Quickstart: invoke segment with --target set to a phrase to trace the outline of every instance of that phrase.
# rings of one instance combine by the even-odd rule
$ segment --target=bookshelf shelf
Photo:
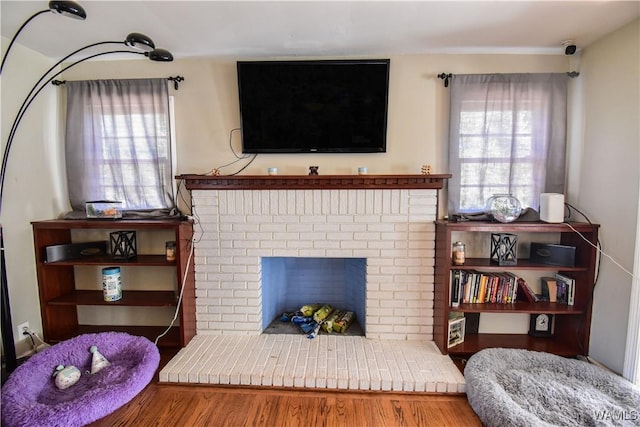
[[[138,256],[125,260],[117,260],[118,265],[127,266],[127,265],[148,266],[168,266],[166,267],[176,266],[176,261],[167,261],[165,255],[136,255]],[[63,266],[86,265],[106,265],[114,263],[114,259],[109,256],[89,256],[91,257],[86,257],[81,260],[70,260],[50,262],[46,262],[47,266]]]
[[[75,306],[84,305],[125,306],[158,307],[169,307],[177,305],[177,301],[174,291],[123,291],[121,300],[108,302],[104,300],[102,291],[80,290],[75,290],[71,292],[49,300],[49,305],[66,305]]]
[[[469,357],[473,354],[485,348],[522,348],[535,351],[542,351],[568,357],[576,355],[576,349],[570,344],[565,343],[559,337],[543,338],[532,337],[525,334],[477,334],[473,335],[466,335],[464,342],[448,349],[451,356]]]
[[[591,315],[591,296],[595,280],[596,246],[599,225],[586,223],[554,224],[539,222],[524,223],[460,222],[436,221],[435,299],[434,304],[434,340],[442,353],[465,358],[483,349],[495,347],[518,348],[547,352],[564,356],[574,356],[588,352]],[[455,307],[451,306],[450,286],[454,269],[466,272],[477,271],[490,274],[512,272],[516,275],[526,274],[541,277],[551,272],[558,272],[575,280],[575,305],[545,302],[530,302],[518,300],[514,303],[462,303]],[[452,244],[462,232],[474,243],[490,238],[490,233],[508,233],[546,239],[551,235],[556,237],[562,245],[572,246],[576,248],[575,266],[569,267],[535,263],[528,259],[517,259],[516,265],[499,265],[491,261],[487,252],[487,258],[467,257],[463,265],[453,265],[451,257]],[[482,315],[487,312],[499,316],[503,314],[554,314],[554,328],[552,337],[533,337],[525,333],[480,333],[467,329],[463,342],[448,348],[450,313],[472,313]]]
[[[481,269],[488,272],[501,272],[507,270],[511,271],[524,270],[534,270],[547,271],[551,269],[568,272],[577,271],[585,271],[589,269],[589,266],[560,267],[556,267],[532,262],[528,259],[518,259],[516,265],[502,266],[492,262],[488,259],[480,258],[467,258],[464,265],[451,265],[451,269],[464,270],[472,270]]]
[[[449,311],[454,312],[481,313],[483,312],[502,313],[508,312],[509,313],[515,312],[526,313],[543,313],[563,315],[570,315],[581,314],[585,311],[573,306],[563,304],[544,302],[529,303],[527,302],[518,302],[509,304],[487,303],[461,304],[457,307],[451,307]]]

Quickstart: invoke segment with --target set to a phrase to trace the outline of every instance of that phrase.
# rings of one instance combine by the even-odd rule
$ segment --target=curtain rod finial
[[[437,75],[437,77],[444,80],[444,86],[445,88],[449,86],[449,79],[452,78],[452,74],[450,73],[441,73]]]
[[[185,80],[183,76],[177,76],[173,77],[169,77],[168,80],[174,82],[174,89],[177,90],[179,89],[179,83]]]

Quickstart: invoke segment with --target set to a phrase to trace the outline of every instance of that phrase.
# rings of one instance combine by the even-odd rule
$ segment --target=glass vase
[[[515,221],[522,212],[521,205],[518,199],[510,194],[496,194],[488,199],[486,206],[486,213],[493,219],[502,223],[509,223]]]

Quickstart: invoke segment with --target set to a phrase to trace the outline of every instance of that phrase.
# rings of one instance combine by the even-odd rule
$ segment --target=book
[[[509,279],[509,288],[508,303],[515,303],[517,300],[518,282],[519,278],[514,273],[510,272],[506,272],[505,274]]]
[[[459,307],[459,294],[460,270],[451,270],[450,293],[450,307]]]
[[[471,271],[472,272],[467,272],[465,282],[464,293],[462,301],[464,303],[468,303],[471,301],[471,297],[473,285],[475,280],[475,272]]]
[[[557,295],[556,296],[556,303],[561,304],[565,304],[565,306],[568,302],[567,286],[566,282],[560,280],[556,280]]]
[[[450,319],[448,323],[448,348],[459,344],[464,342],[465,334],[465,317],[460,317],[462,318]]]
[[[517,297],[518,299],[532,303],[538,302],[541,299],[536,295],[528,284],[523,278],[519,277],[517,280]]]
[[[460,283],[458,299],[459,304],[464,303],[465,301],[465,296],[467,292],[468,288],[469,273],[465,271],[461,271]]]
[[[482,273],[476,272],[472,286],[471,298],[469,302],[474,303],[480,302],[478,300],[478,295]]]
[[[496,275],[491,275],[489,278],[489,286],[488,284],[490,291],[488,295],[487,294],[487,298],[486,302],[496,303],[497,301],[497,296],[499,292],[499,277]]]
[[[557,287],[557,283],[555,279],[551,277],[541,277],[541,292],[542,296],[546,298],[549,302],[554,303],[557,301],[557,293],[558,291]]]
[[[561,274],[556,272],[553,277],[556,281],[566,283],[566,304],[570,305],[574,305],[575,299],[575,279]]]
[[[489,278],[487,274],[482,274],[479,286],[478,293],[477,302],[480,303],[484,303],[486,299],[487,291],[487,287]]]
[[[511,296],[512,292],[511,281],[511,277],[505,273],[498,273],[499,281],[499,287],[498,302],[505,304],[513,302]]]

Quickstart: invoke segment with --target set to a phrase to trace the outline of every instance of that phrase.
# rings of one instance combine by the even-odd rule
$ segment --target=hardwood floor
[[[439,395],[422,393],[368,392],[313,390],[227,386],[159,384],[157,373],[155,379],[137,396],[129,403],[108,416],[92,424],[91,427],[144,426],[199,427],[281,426],[304,427],[331,426],[367,427],[422,426],[481,426],[480,422],[468,403],[465,395]],[[176,353],[161,352],[160,367],[164,366]]]
[[[231,386],[197,386],[158,384],[154,382],[129,403],[112,414],[96,422],[92,426],[267,426],[315,427],[320,426],[385,426],[481,426],[480,422],[463,395],[431,395],[415,393],[319,391],[303,391],[286,389],[237,387]]]

